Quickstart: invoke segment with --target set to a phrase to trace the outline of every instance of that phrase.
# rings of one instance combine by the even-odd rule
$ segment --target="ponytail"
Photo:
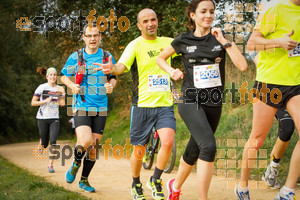
[[[46,78],[47,68],[45,67],[37,67],[37,71],[36,69],[37,73],[39,73],[45,80]]]

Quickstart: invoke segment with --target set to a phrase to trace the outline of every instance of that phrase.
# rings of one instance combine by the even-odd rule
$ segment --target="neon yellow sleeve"
[[[278,7],[274,6],[272,7],[266,11],[264,15],[258,19],[257,23],[254,28],[254,30],[257,30],[261,32],[264,36],[266,36],[270,34],[275,32],[275,30],[277,23],[278,20],[276,19],[278,15],[277,14],[277,8]]]
[[[135,40],[131,42],[126,46],[126,47],[118,62],[124,64],[126,68],[124,72],[126,72],[130,71],[132,65],[134,61],[136,56],[135,55],[134,47],[135,41]]]

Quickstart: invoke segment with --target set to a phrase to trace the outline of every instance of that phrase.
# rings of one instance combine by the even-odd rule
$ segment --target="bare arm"
[[[58,100],[58,104],[61,106],[65,106],[65,92],[64,87],[60,86],[59,85],[57,89],[58,91],[58,92],[62,93],[63,97],[62,95]]]
[[[233,42],[231,47],[227,48],[226,49],[227,52],[232,61],[237,68],[241,71],[246,71],[248,66],[247,63],[247,62],[245,58],[241,53],[235,43]],[[222,44],[223,45],[226,43]]]
[[[275,48],[283,48],[287,50],[291,50],[297,47],[297,41],[291,39],[290,36],[292,36],[294,33],[293,29],[292,32],[281,38],[275,39],[266,39],[262,33],[260,31],[254,30],[247,43],[247,50],[251,51],[258,50],[263,50]]]
[[[109,62],[105,64],[95,63],[92,64],[99,66],[101,66],[92,70],[99,71],[97,70],[102,70],[103,73],[106,74],[120,75],[121,74],[125,71],[126,67],[124,64],[120,63],[113,64],[112,61],[112,56],[109,56]]]
[[[245,71],[247,68],[247,62],[245,58],[241,53],[235,44],[236,43],[232,43],[232,46],[227,48],[226,49],[226,50],[234,65],[241,71]],[[224,45],[228,42],[224,37],[220,28],[212,28],[211,32],[222,45]]]
[[[183,78],[183,74],[181,70],[179,69],[175,69],[170,66],[167,62],[166,60],[170,57],[175,53],[175,49],[170,45],[165,49],[164,50],[158,57],[156,61],[157,65],[163,70],[170,74],[171,78],[175,80],[178,80],[180,77],[181,79]]]
[[[41,99],[37,96],[34,96],[32,97],[31,106],[39,106],[45,103],[47,103],[51,101],[52,99],[53,98],[48,98],[44,100],[40,101],[39,99]]]
[[[71,88],[73,94],[77,94],[79,92],[80,88],[81,87],[77,84],[76,84],[70,80],[67,76],[65,76],[65,75],[61,77],[61,80],[67,87]]]
[[[120,63],[117,63],[113,65],[112,72],[113,75],[119,75],[123,73],[125,71],[126,67],[124,64]]]

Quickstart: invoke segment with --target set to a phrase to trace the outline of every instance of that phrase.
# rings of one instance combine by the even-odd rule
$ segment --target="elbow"
[[[156,63],[159,67],[161,63],[161,59],[162,59],[159,55],[157,59],[156,58]]]
[[[247,70],[248,66],[247,62],[245,61],[246,62],[241,64],[240,63],[239,70],[243,72]]]
[[[240,71],[244,72],[245,71],[247,70],[247,64],[246,66],[242,66],[240,69]]]
[[[66,85],[65,79],[65,75],[64,75],[60,77],[60,81],[64,84]]]

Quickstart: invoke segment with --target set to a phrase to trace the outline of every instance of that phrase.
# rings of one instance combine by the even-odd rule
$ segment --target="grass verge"
[[[0,200],[9,199],[46,199],[44,200],[51,199],[89,199],[82,196],[77,193],[66,190],[62,187],[47,182],[44,178],[36,176],[25,170],[20,168],[9,162],[4,158],[0,156],[0,167],[1,171],[0,176]]]

